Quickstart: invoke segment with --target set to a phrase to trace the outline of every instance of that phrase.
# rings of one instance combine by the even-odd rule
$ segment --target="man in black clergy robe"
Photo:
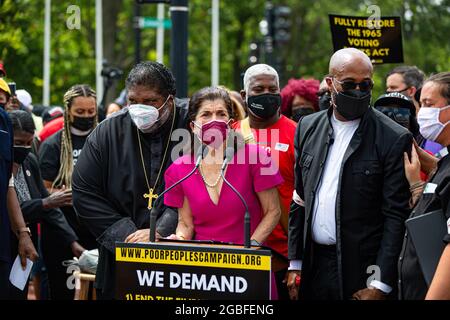
[[[149,242],[149,200],[153,201],[152,205],[158,214],[157,231],[161,236],[167,236],[174,232],[178,221],[178,214],[176,210],[165,207],[161,198],[155,202],[150,190],[154,188],[153,195],[161,193],[164,189],[164,171],[172,163],[171,152],[178,141],[171,141],[171,134],[175,129],[187,127],[187,100],[176,99],[175,79],[170,71],[163,65],[155,62],[142,62],[135,66],[127,77],[126,86],[128,93],[128,107],[98,125],[87,140],[73,173],[73,197],[74,207],[80,219],[96,238],[99,244],[99,258],[95,286],[99,299],[114,299],[115,273],[114,250],[116,241],[141,242]]]

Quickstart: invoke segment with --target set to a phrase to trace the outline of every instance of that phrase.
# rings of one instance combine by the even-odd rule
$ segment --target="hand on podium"
[[[172,240],[187,240],[183,237],[185,236],[180,235],[172,234],[171,235],[165,238],[165,239]]]
[[[150,238],[149,237],[150,233],[150,229],[140,229],[142,230],[137,230],[137,231],[129,235],[125,240],[126,243],[136,243],[141,242],[146,243],[150,242]],[[162,238],[158,232],[156,232],[156,238],[157,240],[161,238]]]

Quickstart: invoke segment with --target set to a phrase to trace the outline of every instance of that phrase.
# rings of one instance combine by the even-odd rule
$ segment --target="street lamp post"
[[[170,9],[172,18],[171,41],[171,68],[176,80],[177,97],[184,98],[188,96],[188,58],[187,60],[188,52],[188,0],[172,0]]]

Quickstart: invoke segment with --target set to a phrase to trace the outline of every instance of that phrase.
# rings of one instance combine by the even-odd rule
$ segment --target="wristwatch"
[[[16,234],[18,238],[22,232],[27,232],[31,238],[31,231],[29,227],[21,227],[23,228],[18,228],[20,229],[16,230]]]

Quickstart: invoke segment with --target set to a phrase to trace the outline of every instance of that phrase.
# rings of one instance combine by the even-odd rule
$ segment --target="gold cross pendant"
[[[148,198],[148,209],[152,209],[152,205],[153,199],[157,199],[158,197],[158,195],[153,193],[153,189],[151,189],[153,188],[149,189],[149,193],[144,194],[143,196],[144,198]]]

